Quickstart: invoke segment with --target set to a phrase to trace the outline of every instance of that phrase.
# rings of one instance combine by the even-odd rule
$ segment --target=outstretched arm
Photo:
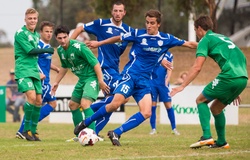
[[[76,39],[81,33],[85,31],[83,26],[80,26],[76,28],[72,34],[70,38],[71,39]]]
[[[187,41],[181,46],[183,46],[195,49],[196,48],[197,48],[198,43],[193,41]]]
[[[173,88],[171,92],[170,91],[170,96],[173,96],[179,92],[180,92],[190,83],[195,79],[201,70],[204,63],[206,59],[207,58],[203,57],[199,56],[201,57],[197,57],[194,64],[189,71],[187,76],[184,81],[180,86]]]
[[[92,48],[96,48],[102,45],[106,44],[110,44],[121,41],[120,38],[122,37],[118,36],[115,36],[101,41],[90,41],[86,43],[88,47],[92,49]]]
[[[69,70],[67,68],[63,68],[61,67],[59,72],[53,85],[51,91],[51,95],[55,95],[55,93],[57,89],[60,82],[67,72]]]
[[[99,84],[101,90],[107,94],[109,94],[110,90],[110,88],[103,80],[103,76],[101,68],[99,63],[97,63],[94,67],[95,73],[96,73]]]

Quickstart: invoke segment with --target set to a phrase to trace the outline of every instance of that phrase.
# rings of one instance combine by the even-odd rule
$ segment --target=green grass
[[[109,140],[106,136],[107,131],[120,126],[116,124],[108,124],[105,129],[101,133],[101,135],[105,135],[105,142],[98,142],[93,146],[82,147],[78,142],[65,142],[66,139],[72,138],[73,134],[73,124],[51,124],[46,121],[39,124],[39,131],[42,142],[29,142],[24,140],[14,139],[15,133],[20,124],[16,123],[0,123],[0,159],[5,160],[13,160],[17,159],[24,160],[28,159],[45,160],[50,160],[54,159],[59,160],[96,159],[104,160],[111,159],[171,159],[186,160],[195,159],[199,160],[214,159],[223,160],[228,159],[232,160],[245,159],[250,159],[250,108],[239,108],[239,125],[229,125],[226,127],[227,133],[227,140],[232,148],[228,149],[210,149],[206,147],[199,149],[190,149],[188,146],[198,140],[201,135],[201,130],[199,125],[177,125],[178,129],[181,134],[180,136],[171,135],[170,126],[157,124],[158,135],[149,135],[150,129],[148,120],[138,127],[122,135],[120,141],[122,145],[121,147],[112,146]],[[128,116],[135,112],[139,108],[135,107],[126,107],[126,113]],[[216,136],[214,127],[212,124],[212,133],[216,139]]]

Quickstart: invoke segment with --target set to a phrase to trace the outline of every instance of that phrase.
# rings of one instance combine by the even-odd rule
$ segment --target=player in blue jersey
[[[105,96],[106,98],[98,102],[91,105],[92,111],[97,111],[102,105],[107,104],[111,102],[113,98],[113,92],[115,88],[118,84],[119,79],[121,79],[121,76],[119,72],[119,67],[120,57],[123,53],[126,48],[128,42],[124,41],[122,42],[118,42],[114,44],[109,44],[98,47],[98,60],[101,65],[102,71],[104,75],[104,80],[106,84],[110,87],[110,94]],[[113,4],[112,12],[111,10],[112,17],[108,19],[98,19],[91,22],[85,24],[76,28],[71,37],[74,40],[80,33],[85,31],[90,34],[96,35],[98,41],[100,41],[116,36],[120,35],[122,33],[126,33],[134,30],[129,26],[123,23],[122,20],[126,13],[125,6],[122,2],[118,1]],[[99,133],[108,122],[111,115],[111,113],[100,119],[96,123],[96,130],[97,136]]]
[[[90,47],[95,47],[106,44],[110,43],[114,43],[121,40],[126,41],[133,42],[129,57],[130,59],[124,68],[122,72],[123,76],[119,83],[114,92],[115,94],[112,102],[108,104],[103,106],[94,114],[90,117],[84,120],[75,127],[74,132],[77,135],[82,129],[87,127],[90,123],[109,113],[114,111],[123,103],[125,99],[132,95],[138,104],[140,111],[133,115],[123,124],[119,127],[114,130],[108,132],[108,136],[110,139],[113,145],[117,146],[121,145],[119,141],[121,134],[130,130],[138,126],[144,121],[151,116],[151,110],[152,104],[150,83],[149,83],[152,72],[157,63],[160,63],[168,49],[175,46],[183,46],[192,48],[196,48],[197,44],[196,42],[191,42],[179,39],[170,34],[163,33],[158,30],[160,26],[161,22],[161,18],[162,14],[156,10],[150,10],[145,14],[146,22],[146,29],[136,30],[120,36],[113,37],[103,41],[96,41],[90,43]]]
[[[42,85],[42,98],[44,106],[41,108],[39,120],[40,121],[46,117],[53,111],[56,106],[56,97],[53,96],[49,93],[51,93],[50,76],[50,68],[58,73],[59,72],[59,68],[51,63],[52,54],[48,53],[38,54],[38,68],[39,68]],[[48,21],[44,21],[40,23],[40,39],[38,44],[38,48],[45,49],[45,48],[49,48],[52,46],[49,44],[53,34],[54,24]],[[16,134],[16,138],[25,139],[25,138],[22,134],[24,127],[24,120],[23,120],[19,129],[17,133]],[[38,134],[37,137],[38,139]]]
[[[160,64],[161,65],[156,66],[153,71],[150,83],[151,88],[152,102],[152,113],[150,119],[150,124],[152,129],[150,133],[152,135],[157,133],[156,128],[156,115],[157,101],[159,97],[159,102],[163,102],[167,112],[171,125],[172,130],[172,134],[179,135],[180,135],[176,128],[175,117],[173,108],[171,106],[171,98],[169,94],[170,93],[169,84],[170,78],[172,73],[172,69],[167,69]],[[166,52],[168,53],[165,53],[162,63],[165,63],[163,62],[167,61],[172,63],[173,59],[173,55],[170,52]]]

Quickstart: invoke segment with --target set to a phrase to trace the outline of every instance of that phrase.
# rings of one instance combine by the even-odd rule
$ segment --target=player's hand
[[[43,74],[41,73],[40,73],[40,79],[43,80],[47,77]]]
[[[185,88],[183,86],[179,86],[174,88],[173,88],[170,93],[171,98],[172,97],[179,92],[180,92]]]
[[[54,96],[55,96],[56,91],[58,87],[58,83],[54,83],[51,90],[51,95]]]
[[[103,81],[99,81],[100,88],[104,93],[109,94],[110,92],[110,87]]]
[[[162,60],[161,65],[165,68],[169,70],[172,70],[173,68],[173,63],[167,60]]]
[[[86,42],[86,45],[91,49],[93,49],[99,47],[100,45],[98,41],[90,41]]]
[[[241,100],[240,96],[239,96],[235,98],[233,102],[233,105],[238,106],[240,105],[241,101]]]

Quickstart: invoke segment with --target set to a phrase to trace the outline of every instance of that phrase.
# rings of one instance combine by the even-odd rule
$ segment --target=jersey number
[[[130,88],[130,87],[124,84],[125,85],[122,85],[121,91],[126,94],[129,90]]]
[[[231,45],[228,45],[229,50],[230,49],[234,49],[235,48],[235,44],[229,40],[226,40],[225,37],[218,37],[225,42],[229,43]]]

